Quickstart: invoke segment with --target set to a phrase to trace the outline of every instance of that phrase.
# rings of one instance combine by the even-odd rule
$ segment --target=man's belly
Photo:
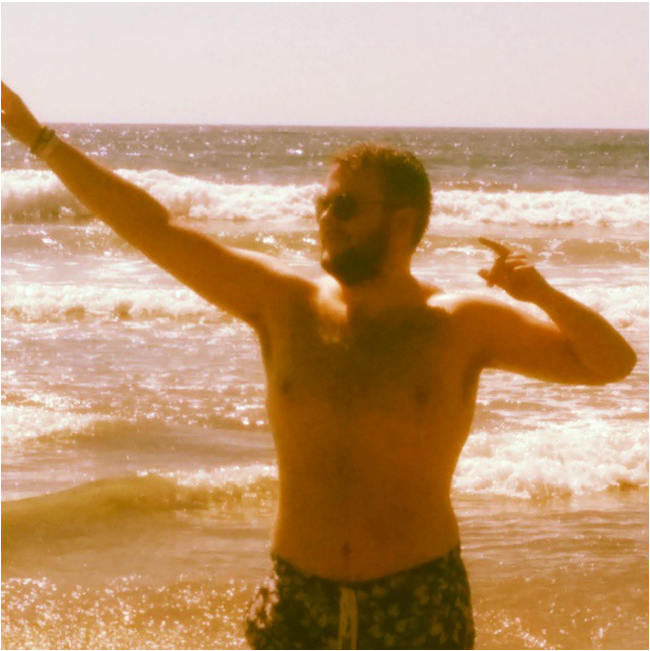
[[[299,400],[281,399],[272,392],[268,405],[275,439],[280,481],[279,508],[273,543],[274,552],[301,569],[329,578],[353,580],[371,579],[412,567],[442,555],[458,544],[458,529],[448,494],[458,456],[468,433],[472,413],[471,404],[462,404],[458,392],[418,393],[416,383],[406,383],[390,392],[353,394],[335,401],[325,400],[315,390]]]
[[[458,544],[458,528],[446,489],[423,491],[421,485],[414,489],[402,483],[401,487],[376,484],[375,491],[352,481],[345,487],[335,486],[333,482],[319,490],[312,484],[301,487],[286,481],[282,487],[273,541],[273,552],[306,572],[338,580],[365,580],[387,575],[426,562],[444,554]]]

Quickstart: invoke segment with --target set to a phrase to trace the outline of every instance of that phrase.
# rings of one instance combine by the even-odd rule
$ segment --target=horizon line
[[[351,129],[422,130],[426,129],[437,130],[447,130],[470,129],[482,130],[561,131],[649,131],[649,126],[638,127],[596,126],[525,126],[445,125],[397,125],[375,124],[366,125],[354,124],[283,123],[246,123],[224,122],[200,122],[196,121],[184,122],[160,121],[99,121],[93,120],[75,121],[65,120],[42,121],[49,124],[70,125],[82,124],[95,125],[136,126],[195,126],[218,127],[255,128],[308,128]]]

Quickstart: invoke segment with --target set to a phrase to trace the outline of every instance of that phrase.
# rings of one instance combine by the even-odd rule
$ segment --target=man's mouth
[[[346,244],[350,241],[346,234],[336,230],[332,229],[323,229],[321,232],[321,240],[324,246],[338,246]]]

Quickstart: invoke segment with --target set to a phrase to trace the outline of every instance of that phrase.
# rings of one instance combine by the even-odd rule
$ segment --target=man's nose
[[[328,205],[320,209],[316,214],[317,220],[320,223],[330,223],[338,220],[336,214],[331,205]]]
[[[335,219],[335,215],[333,213],[331,205],[326,207],[327,208],[322,209],[318,218],[321,223],[325,223],[333,221]]]

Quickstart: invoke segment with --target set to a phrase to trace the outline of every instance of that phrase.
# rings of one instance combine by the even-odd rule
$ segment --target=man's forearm
[[[42,158],[72,193],[98,217],[107,223],[128,241],[145,251],[155,245],[155,234],[163,231],[169,220],[168,212],[162,205],[142,190],[101,166],[70,145],[53,136],[54,132],[42,126],[17,94],[2,82],[2,126],[16,139]]]
[[[576,356],[583,365],[603,381],[614,381],[624,378],[633,368],[636,362],[636,354],[626,341],[608,321],[592,310],[547,284],[547,288],[534,302],[545,311],[569,341]]]
[[[143,190],[96,163],[77,149],[60,139],[54,148],[44,159],[46,163],[72,193],[95,215],[104,221],[127,240],[139,248],[158,231],[168,223],[169,215],[166,209],[157,201]]]

